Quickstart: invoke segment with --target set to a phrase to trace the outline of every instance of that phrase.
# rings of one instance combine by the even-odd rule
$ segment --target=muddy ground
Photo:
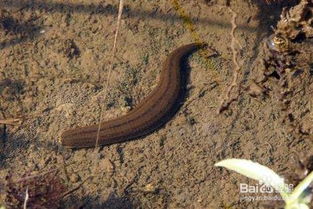
[[[8,124],[1,140],[0,163],[1,191],[4,195],[5,176],[12,174],[17,179],[26,174],[40,174],[57,168],[61,178],[69,188],[80,187],[61,201],[61,208],[206,208],[210,209],[251,208],[266,208],[267,201],[247,201],[239,190],[240,183],[255,185],[256,183],[238,174],[214,167],[214,163],[226,158],[243,158],[253,160],[269,167],[283,175],[298,169],[297,159],[304,154],[312,153],[312,140],[291,133],[285,124],[281,122],[284,114],[275,96],[252,97],[243,91],[236,102],[221,114],[217,112],[226,90],[232,80],[233,66],[230,46],[231,14],[225,7],[226,1],[175,1],[153,0],[125,1],[125,5],[117,45],[116,58],[111,57],[119,2],[108,0],[92,0],[17,1],[5,0],[1,2],[0,73],[1,119],[22,117],[23,123],[12,126]],[[186,100],[174,118],[159,130],[141,139],[96,149],[69,150],[62,147],[58,141],[62,132],[72,127],[97,124],[102,110],[104,120],[122,115],[132,108],[154,88],[157,82],[161,64],[169,53],[179,46],[196,41],[198,37],[218,53],[214,56],[205,57],[196,52],[189,59],[190,75]],[[294,5],[292,1],[267,4],[262,1],[242,1],[229,1],[231,7],[238,15],[236,37],[242,46],[239,57],[242,64],[240,80],[244,84],[248,83],[259,58],[264,39],[272,33],[283,7]],[[310,120],[312,92],[308,91],[294,98],[300,105],[290,105],[291,111],[307,111],[306,120]],[[108,80],[108,71],[113,63],[113,68],[107,92],[104,85]],[[193,32],[186,20],[192,21]],[[270,205],[277,204],[273,200]]]

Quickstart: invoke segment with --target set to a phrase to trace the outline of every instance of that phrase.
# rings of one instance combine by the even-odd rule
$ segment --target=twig
[[[11,126],[19,125],[21,124],[23,119],[21,118],[12,118],[8,119],[0,119],[0,124],[7,125],[13,125]]]
[[[220,113],[228,108],[230,104],[238,98],[239,92],[239,86],[237,90],[237,95],[232,97],[230,96],[232,91],[238,84],[238,76],[241,68],[239,64],[237,59],[238,57],[238,52],[237,47],[241,47],[240,43],[238,41],[235,37],[235,31],[237,28],[236,20],[237,16],[237,13],[233,11],[229,6],[228,8],[229,10],[232,14],[232,21],[231,19],[232,29],[230,34],[231,36],[231,48],[233,56],[232,55],[232,60],[234,64],[235,68],[234,66],[233,79],[231,84],[229,87],[226,92],[225,97],[222,101],[218,111],[218,113]]]
[[[39,111],[32,114],[19,116],[13,117],[15,118],[0,119],[0,124],[7,125],[11,125],[13,126],[20,125],[26,120],[32,119],[35,118],[42,117],[42,113],[45,111],[43,110],[44,111]]]
[[[87,176],[89,177],[85,177],[87,178],[80,183],[80,184],[68,191],[61,195],[61,197],[62,199],[76,191],[89,179],[94,176]]]
[[[46,172],[33,175],[24,177],[17,180],[12,183],[17,184],[21,182],[29,180],[35,178],[37,178],[47,175],[47,174],[55,172],[55,175],[57,175],[59,171],[58,169],[54,169],[50,170]]]

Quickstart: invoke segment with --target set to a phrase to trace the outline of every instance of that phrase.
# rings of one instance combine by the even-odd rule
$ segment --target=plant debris
[[[22,208],[25,200],[27,190],[28,192],[27,208],[38,209],[43,209],[47,208],[52,209],[58,207],[64,195],[68,189],[59,176],[57,170],[53,170],[46,173],[33,176],[31,176],[28,174],[23,175],[23,177],[16,181],[14,180],[12,175],[8,175],[6,178],[6,181],[4,189],[5,197],[5,201],[4,202],[7,209]]]
[[[273,35],[266,39],[263,46],[263,55],[256,65],[256,77],[252,79],[255,83],[251,84],[251,88],[256,85],[262,88],[259,92],[266,94],[275,99],[283,112],[281,119],[281,123],[286,125],[288,132],[293,133],[295,138],[299,140],[305,135],[309,135],[313,126],[307,123],[313,120],[308,101],[304,102],[303,100],[308,100],[310,96],[302,98],[304,94],[312,94],[311,89],[313,88],[312,75],[312,56],[313,46],[311,38],[313,37],[313,4],[306,0],[302,0],[298,5],[288,10],[285,7]]]

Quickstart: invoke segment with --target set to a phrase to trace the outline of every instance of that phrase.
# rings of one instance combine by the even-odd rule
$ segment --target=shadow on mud
[[[69,15],[72,13],[79,13],[94,14],[108,16],[117,15],[118,11],[118,6],[109,4],[105,5],[89,4],[80,4],[52,2],[36,1],[20,1],[15,0],[11,1],[0,1],[0,8],[4,11],[13,11],[16,13],[25,10],[25,11],[29,10],[50,13],[64,13]],[[0,13],[0,29],[13,32],[19,35],[19,37],[0,43],[0,50],[4,48],[16,45],[26,41],[35,39],[43,34],[39,33],[45,26],[35,25],[33,20],[22,22],[12,18],[13,17],[1,17],[1,11]],[[123,17],[129,18],[140,17],[146,19],[158,19],[162,21],[177,22],[182,22],[185,20],[178,14],[161,12],[157,10],[146,11],[141,9],[131,8],[126,5],[123,12]],[[213,21],[209,18],[190,17],[189,20],[198,25],[208,26],[231,27],[231,23],[227,21]],[[263,1],[255,0],[256,3],[262,11],[262,15],[269,13],[273,13],[272,8],[264,5]],[[259,30],[258,28],[251,27],[247,25],[238,25],[239,29],[252,33]],[[261,24],[267,25],[267,23],[261,21]]]
[[[7,47],[14,46],[23,42],[30,41],[28,40],[33,40],[40,36],[43,29],[43,27],[35,24],[35,19],[31,19],[27,21],[22,21],[14,18],[10,16],[8,16],[2,15],[4,16],[0,16],[0,30],[2,30],[3,31],[5,35],[9,35],[14,37],[6,41],[0,42],[0,50]]]
[[[102,208],[109,209],[131,209],[135,208],[134,204],[133,203],[129,198],[125,197],[120,197],[115,194],[116,193],[111,193],[106,201],[101,201],[96,198],[89,196],[87,196],[82,199],[77,198],[76,196],[72,196],[67,200],[63,203],[63,207],[71,209],[78,209],[76,208],[83,209],[104,209]]]
[[[60,150],[59,146],[56,142],[50,141],[38,141],[31,137],[27,137],[27,135],[19,134],[20,135],[9,136],[5,136],[2,140],[1,138],[0,147],[0,169],[4,169],[7,167],[6,160],[7,162],[10,158],[14,158],[17,154],[24,152],[32,147],[32,148],[37,150],[44,149],[53,151],[57,152],[62,151],[63,154],[67,154],[65,153],[70,151],[64,149]],[[29,139],[32,138],[32,140]]]

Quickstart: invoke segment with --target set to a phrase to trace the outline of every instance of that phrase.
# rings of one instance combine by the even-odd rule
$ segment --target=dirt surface
[[[39,174],[55,169],[61,170],[58,174],[70,189],[81,186],[61,201],[61,208],[206,208],[210,209],[231,208],[266,208],[267,201],[246,201],[239,189],[240,182],[253,185],[257,183],[238,174],[214,167],[214,163],[227,158],[241,158],[253,160],[269,167],[283,176],[298,169],[297,160],[305,155],[312,153],[311,127],[308,121],[312,121],[312,86],[309,73],[295,78],[294,95],[288,97],[289,102],[287,114],[281,104],[281,97],[275,94],[281,90],[274,78],[262,83],[270,92],[262,96],[253,97],[243,90],[237,101],[221,114],[217,112],[226,90],[232,81],[233,69],[230,32],[232,15],[226,7],[226,1],[143,1],[125,1],[116,54],[116,58],[112,58],[112,50],[117,19],[118,3],[112,0],[88,0],[20,1],[3,0],[1,4],[0,17],[0,119],[21,118],[22,123],[11,126],[0,126],[1,147],[0,156],[0,173],[1,183],[9,173],[18,179],[26,173]],[[156,85],[161,64],[169,53],[179,46],[197,41],[198,37],[218,53],[214,56],[204,57],[198,52],[189,57],[190,75],[186,100],[174,118],[158,131],[140,139],[97,149],[70,150],[63,148],[58,141],[62,132],[72,127],[98,123],[102,112],[104,120],[122,115],[141,101]],[[241,65],[240,80],[243,86],[248,86],[252,79],[258,80],[260,61],[265,40],[273,33],[271,26],[276,26],[283,7],[296,5],[293,1],[267,4],[262,1],[242,1],[229,1],[231,7],[238,15],[237,20],[238,28],[235,35],[242,47],[239,58]],[[290,112],[294,113],[297,126],[285,121]],[[107,92],[105,89],[109,70],[113,64],[113,68]],[[299,56],[298,62],[309,62],[313,60]],[[302,44],[309,55],[311,44]],[[0,191],[4,194],[4,189],[0,185]]]

